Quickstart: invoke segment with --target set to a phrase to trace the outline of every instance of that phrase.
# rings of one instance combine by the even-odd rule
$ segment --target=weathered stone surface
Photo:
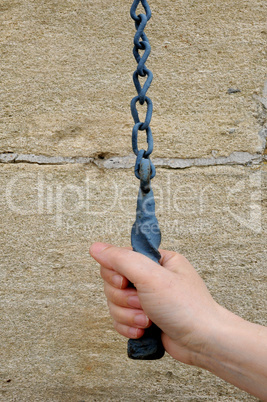
[[[129,155],[131,151],[131,136],[132,120],[128,104],[135,93],[131,78],[135,65],[131,50],[135,28],[129,14],[130,3],[122,1],[116,2],[70,0],[66,1],[46,0],[1,0],[1,40],[2,64],[1,125],[0,152],[68,157],[91,157],[97,155]],[[210,157],[214,151],[217,156],[227,156],[236,151],[255,153],[262,151],[262,142],[258,134],[261,127],[260,119],[266,60],[266,16],[264,0],[256,0],[252,2],[231,0],[209,4],[205,0],[195,1],[163,2],[156,0],[151,3],[153,18],[146,27],[152,46],[152,53],[147,64],[156,77],[149,93],[154,102],[152,128],[155,138],[155,157]],[[236,93],[228,94],[228,88],[241,89]]]
[[[133,401],[207,400],[230,401],[252,401],[256,399],[200,369],[179,364],[168,356],[157,362],[137,362],[126,358],[126,340],[113,331],[104,296],[98,267],[88,254],[89,245],[96,240],[111,242],[118,245],[129,245],[131,226],[134,220],[138,182],[129,170],[104,170],[92,165],[39,166],[20,163],[16,165],[0,165],[1,242],[0,297],[1,302],[0,351],[0,399],[4,401]],[[163,238],[162,247],[176,250],[186,255],[203,277],[216,300],[244,318],[266,325],[266,194],[267,172],[264,165],[262,169],[238,167],[208,167],[177,170],[158,169],[153,185],[156,197],[157,211]]]
[[[0,162],[12,164],[0,164],[1,248],[0,290],[1,312],[0,339],[0,401],[141,401],[228,400],[251,401],[255,399],[202,370],[177,363],[168,356],[157,362],[133,362],[126,358],[126,340],[113,331],[103,293],[98,267],[88,254],[89,245],[97,239],[121,245],[129,245],[131,227],[134,220],[138,182],[127,168],[135,163],[131,149],[132,120],[128,104],[135,93],[131,78],[135,65],[131,52],[134,25],[129,16],[130,3],[74,0],[3,0],[0,5],[1,53]],[[152,127],[155,139],[154,160],[159,167],[153,185],[156,196],[157,214],[162,230],[162,247],[178,251],[187,256],[203,277],[216,300],[244,318],[266,325],[266,163],[266,120],[267,86],[265,73],[266,55],[266,23],[265,2],[261,0],[251,2],[228,0],[224,2],[186,1],[163,3],[156,0],[151,3],[153,17],[146,30],[152,44],[152,53],[147,64],[155,76],[149,95],[154,101]],[[250,167],[206,166],[210,164],[256,164]],[[228,93],[229,87],[242,92]],[[196,166],[182,171],[174,169]]]

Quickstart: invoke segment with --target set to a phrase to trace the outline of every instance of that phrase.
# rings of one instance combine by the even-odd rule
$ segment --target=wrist
[[[195,354],[194,363],[195,365],[211,372],[219,377],[256,396],[262,399],[267,398],[266,380],[267,378],[267,367],[266,363],[267,353],[267,328],[256,324],[251,323],[234,314],[218,305],[218,313],[208,331],[205,339],[202,343],[202,348]]]
[[[182,339],[180,337],[173,342],[177,345],[170,353],[174,358],[187,364],[203,368],[209,370],[210,358],[215,355],[218,342],[218,338],[222,332],[222,327],[224,323],[230,319],[231,313],[219,305],[214,300],[214,304],[209,306],[209,308],[205,310],[204,314],[198,314],[195,319],[193,327],[188,335]]]
[[[205,319],[201,323],[200,328],[198,332],[198,343],[197,341],[196,346],[192,351],[192,364],[205,369],[211,371],[212,361],[219,352],[220,354],[220,345],[225,336],[224,333],[226,326],[231,327],[233,321],[236,319],[242,320],[240,317],[236,316],[232,313],[215,302],[215,308],[212,315],[205,315]]]

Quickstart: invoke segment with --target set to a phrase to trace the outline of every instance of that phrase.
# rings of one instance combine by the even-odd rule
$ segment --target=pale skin
[[[122,335],[128,338],[136,339],[142,336],[145,330],[153,321],[162,331],[162,341],[166,351],[175,359],[187,364],[197,366],[205,369],[264,401],[267,401],[267,327],[262,326],[246,321],[222,307],[212,298],[204,282],[186,258],[179,254],[165,250],[160,250],[162,258],[159,265],[148,258],[127,248],[120,248],[104,243],[94,243],[90,249],[90,254],[101,266],[101,275],[104,281],[104,289],[111,315],[113,319],[115,329]],[[129,281],[134,283],[136,289],[128,287]]]

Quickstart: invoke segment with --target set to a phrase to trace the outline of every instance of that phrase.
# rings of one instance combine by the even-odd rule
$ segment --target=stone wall
[[[89,256],[88,250],[92,241],[105,241],[120,245],[129,245],[139,183],[133,173],[134,159],[131,149],[131,129],[133,124],[128,105],[135,92],[131,77],[136,65],[131,51],[134,25],[129,15],[130,2],[114,2],[75,0],[2,0],[0,4],[2,67],[0,153],[1,256],[0,401],[72,401],[252,401],[256,399],[200,369],[183,365],[166,356],[158,362],[135,362],[126,357],[126,341],[112,329],[97,265]],[[267,96],[266,65],[266,6],[264,0],[170,1],[165,3],[155,0],[150,2],[153,15],[146,29],[153,49],[147,65],[155,75],[149,94],[155,106],[151,125],[155,142],[153,159],[158,171],[153,183],[157,207],[157,215],[162,231],[162,247],[183,253],[198,270],[215,299],[230,310],[253,322],[266,325],[266,189],[267,185],[266,120]],[[241,91],[231,94],[230,88]]]

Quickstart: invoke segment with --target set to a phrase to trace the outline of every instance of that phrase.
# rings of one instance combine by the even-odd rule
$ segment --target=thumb
[[[156,263],[147,257],[137,252],[124,248],[120,248],[104,243],[94,243],[90,248],[90,255],[100,264],[106,268],[113,270],[126,277],[130,281],[135,284],[143,284],[151,281],[154,275],[163,269],[160,265]]]

